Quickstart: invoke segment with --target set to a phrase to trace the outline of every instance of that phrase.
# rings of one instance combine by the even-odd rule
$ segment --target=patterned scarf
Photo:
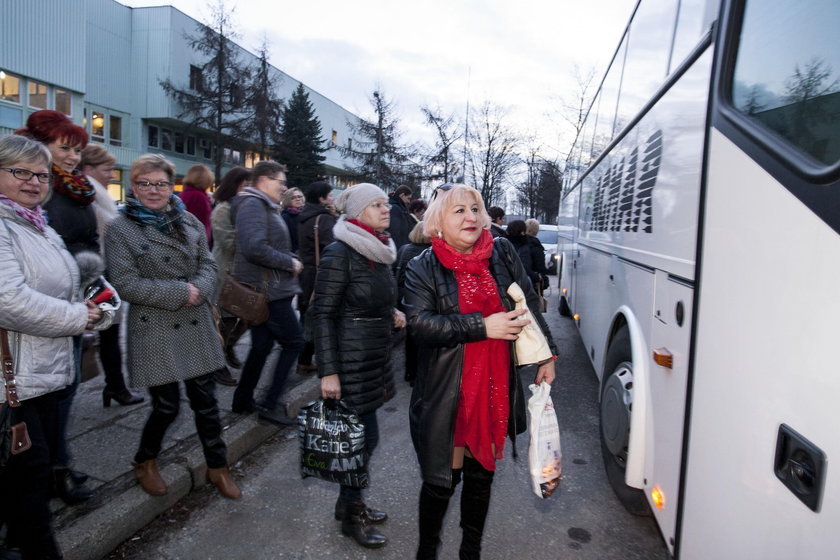
[[[503,458],[509,411],[508,383],[509,369],[509,345],[506,340],[489,339],[465,344],[460,398],[455,427],[455,446],[466,446],[486,470],[495,470],[495,460]],[[489,262],[493,247],[493,240],[489,231],[484,230],[474,246],[472,254],[462,254],[439,238],[431,238],[433,251],[444,267],[453,271],[458,284],[460,313],[464,314],[480,312],[483,318],[504,310],[495,281],[489,270]]]
[[[177,231],[177,227],[181,224],[186,207],[179,197],[173,193],[170,197],[167,209],[159,211],[150,209],[143,205],[132,193],[126,194],[126,204],[120,211],[127,217],[135,221],[144,226],[149,225],[153,226],[164,234],[171,235]]]
[[[13,209],[17,215],[23,218],[32,224],[43,233],[46,230],[47,223],[40,204],[31,209],[25,207],[14,201],[2,194],[0,194],[0,203],[5,204]]]
[[[96,191],[93,185],[87,180],[85,176],[76,170],[71,173],[65,171],[53,163],[51,169],[53,179],[52,182],[52,188],[57,193],[70,198],[76,202],[79,206],[86,206],[91,204],[95,200]]]

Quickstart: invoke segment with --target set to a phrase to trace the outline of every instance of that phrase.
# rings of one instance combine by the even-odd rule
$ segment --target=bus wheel
[[[602,454],[608,479],[617,497],[628,512],[635,515],[649,516],[651,512],[643,491],[626,485],[625,475],[630,429],[630,417],[633,400],[633,368],[628,327],[622,327],[615,336],[608,350],[605,362],[605,375],[600,406],[600,430]]]

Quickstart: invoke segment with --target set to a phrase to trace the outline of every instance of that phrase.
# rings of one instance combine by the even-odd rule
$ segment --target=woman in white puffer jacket
[[[12,456],[0,475],[0,523],[7,526],[5,547],[22,549],[24,557],[61,558],[60,552],[51,531],[48,495],[52,456],[57,438],[57,425],[55,392],[69,384],[75,375],[72,338],[102,319],[102,312],[95,304],[82,302],[79,297],[80,270],[58,234],[47,225],[40,207],[49,189],[51,153],[40,143],[24,136],[0,136],[0,328],[7,330],[14,366],[15,379],[20,406],[13,408],[13,423],[26,422],[32,445],[28,451]],[[6,400],[5,392],[0,392],[0,403]]]

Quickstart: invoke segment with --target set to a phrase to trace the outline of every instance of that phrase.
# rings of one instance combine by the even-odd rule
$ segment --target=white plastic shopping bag
[[[559,425],[550,395],[551,386],[544,382],[538,385],[532,384],[528,386],[532,394],[528,401],[530,441],[529,448],[529,467],[533,489],[537,496],[543,498],[549,497],[557,487],[561,479],[561,455]]]

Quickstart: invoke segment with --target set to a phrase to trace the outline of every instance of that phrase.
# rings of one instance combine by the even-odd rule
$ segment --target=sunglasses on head
[[[432,195],[431,200],[435,199],[438,193],[438,191],[446,191],[450,190],[455,186],[452,184],[446,183],[435,188]]]

